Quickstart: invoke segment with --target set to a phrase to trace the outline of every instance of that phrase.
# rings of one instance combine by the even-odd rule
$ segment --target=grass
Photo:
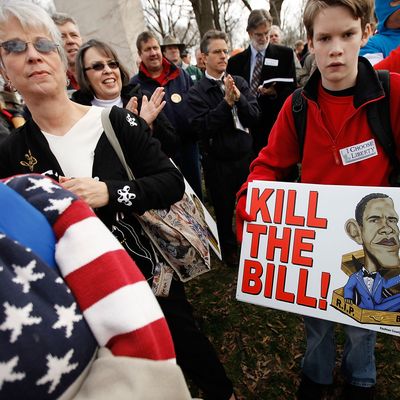
[[[301,317],[297,315],[240,302],[235,299],[237,271],[226,267],[213,256],[212,270],[186,284],[187,294],[195,309],[195,314],[203,330],[214,345],[233,383],[239,400],[290,400],[295,398],[296,389],[299,383],[300,364],[304,348],[304,331]],[[376,348],[376,360],[378,376],[376,400],[393,400],[400,399],[400,338],[379,333]],[[339,371],[340,357],[343,348],[344,338],[342,329],[338,325],[338,346],[337,373],[335,379],[335,389],[330,399],[340,399],[339,393],[342,381]],[[192,396],[201,396],[196,390],[192,389]]]

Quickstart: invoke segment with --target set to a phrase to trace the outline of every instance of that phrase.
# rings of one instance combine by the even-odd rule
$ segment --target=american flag
[[[54,230],[55,236],[55,260],[58,268],[52,268],[44,261],[45,257],[18,240],[18,236],[14,229],[10,238],[1,215],[11,211],[0,207],[0,217],[0,399],[51,399],[59,397],[79,376],[90,363],[99,345],[108,347],[116,355],[136,357],[175,362],[175,356],[171,337],[165,320],[158,304],[142,274],[120,244],[85,203],[50,179],[39,175],[15,176],[0,184],[0,205],[7,196],[21,196],[29,201],[25,205],[40,211]]]

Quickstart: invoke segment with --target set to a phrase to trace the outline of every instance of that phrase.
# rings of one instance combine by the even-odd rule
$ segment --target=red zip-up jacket
[[[292,114],[292,95],[287,99],[272,129],[267,146],[263,148],[250,167],[250,173],[247,180],[238,193],[238,198],[245,193],[248,183],[255,180],[268,180],[275,181],[284,180],[286,172],[297,163],[302,162],[302,182],[307,183],[367,186],[389,186],[389,175],[391,167],[388,158],[379,144],[368,125],[366,109],[367,103],[379,100],[384,94],[383,90],[374,70],[368,61],[360,56],[358,67],[358,74],[354,93],[344,113],[334,114],[335,110],[344,110],[336,103],[346,101],[346,99],[330,95],[322,90],[320,73],[317,69],[306,85],[303,93],[308,102],[307,127],[304,146],[303,156],[300,160],[298,141]],[[374,138],[378,154],[373,157],[344,166],[340,156],[339,150],[360,144]],[[400,75],[391,73],[390,80],[391,91],[390,95],[391,123],[396,144],[400,142],[400,113],[395,110],[400,110]]]

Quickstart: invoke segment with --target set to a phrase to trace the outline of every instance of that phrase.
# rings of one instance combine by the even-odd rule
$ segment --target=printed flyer
[[[364,187],[302,184],[294,183],[255,181],[248,186],[246,210],[252,219],[244,224],[237,290],[237,300],[258,305],[356,326],[394,335],[400,336],[400,242],[399,235],[400,193],[396,187]]]

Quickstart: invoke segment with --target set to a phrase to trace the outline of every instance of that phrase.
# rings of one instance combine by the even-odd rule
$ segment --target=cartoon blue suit
[[[400,283],[400,274],[394,277],[386,280],[377,271],[372,288],[372,293],[369,291],[364,281],[362,268],[360,270],[352,274],[349,279],[344,288],[344,298],[353,300],[354,296],[354,290],[357,290],[361,300],[358,305],[360,308],[373,310],[388,311],[400,311],[400,293],[386,298],[382,296],[383,289],[388,289]]]

